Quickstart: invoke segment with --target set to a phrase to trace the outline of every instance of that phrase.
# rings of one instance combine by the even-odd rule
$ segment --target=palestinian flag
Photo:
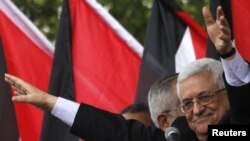
[[[143,48],[100,4],[93,0],[65,0],[60,21],[60,26],[58,34],[51,78],[50,82],[49,93],[78,102],[83,102],[108,111],[118,113],[126,106],[133,103],[136,92],[139,70]],[[44,123],[41,139],[45,141],[53,141],[57,140],[64,141],[73,141],[78,139],[69,133],[69,127],[57,119],[50,115],[50,113],[46,113]]]
[[[10,86],[3,82],[4,78],[4,73],[8,72],[9,73],[17,76],[27,81],[41,89],[47,92],[48,83],[51,70],[52,66],[52,61],[53,53],[54,49],[52,45],[39,31],[15,6],[11,1],[7,0],[0,0],[0,42],[1,40],[0,49],[0,78],[1,76],[0,85],[0,140],[3,141],[34,141],[39,140],[42,124],[43,112],[40,110],[30,105],[24,104],[13,104],[11,100],[11,91]]]
[[[244,59],[250,62],[250,54],[249,56],[250,49],[250,45],[249,47],[250,41],[250,35],[248,29],[250,26],[250,16],[249,18],[250,11],[249,6],[250,8],[250,1],[246,0],[238,0],[240,1],[235,0],[224,0],[229,2],[231,1],[231,5],[232,11],[231,10],[232,16],[232,23],[233,31],[235,42],[237,49],[240,53]],[[222,0],[220,1],[224,2]]]
[[[154,0],[153,5],[150,21],[149,19],[145,41],[145,49],[143,55],[143,59],[140,72],[139,83],[138,87],[137,92],[136,102],[142,102],[147,103],[147,95],[150,87],[155,81],[161,77],[175,73],[180,71],[186,64],[198,59],[205,57],[206,47],[206,42],[207,36],[206,32],[202,29],[200,25],[193,20],[188,14],[181,10],[174,0]]]

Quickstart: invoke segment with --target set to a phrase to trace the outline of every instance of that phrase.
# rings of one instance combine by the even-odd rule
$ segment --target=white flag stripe
[[[183,67],[189,63],[194,61],[196,60],[196,56],[194,51],[194,47],[192,41],[191,32],[190,34],[190,29],[188,26],[185,32],[179,47],[175,56],[175,66],[176,72],[178,72],[182,71]]]
[[[102,7],[99,3],[94,0],[86,0],[86,1],[100,16],[114,31],[116,33],[126,42],[130,48],[141,57],[142,57],[143,51],[143,46],[129,33],[121,26],[119,22],[112,17],[107,11],[106,9]]]
[[[54,47],[50,41],[48,41],[46,37],[38,30],[36,26],[34,26],[32,22],[28,19],[25,16],[10,0],[0,0],[0,9],[14,24],[36,44],[39,48],[45,52],[50,56],[53,57],[55,47],[54,49]]]

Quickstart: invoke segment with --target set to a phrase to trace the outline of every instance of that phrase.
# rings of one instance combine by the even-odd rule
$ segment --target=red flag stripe
[[[132,36],[128,36],[128,39],[123,39],[119,33],[118,35],[110,25],[116,25],[117,28],[118,23],[109,23],[101,17],[97,11],[84,0],[70,0],[70,8],[72,23],[72,51],[74,71],[74,75],[76,98],[78,102],[84,102],[95,106],[104,109],[114,112],[118,112],[127,105],[133,102],[136,90],[139,71],[139,67],[141,62],[141,58],[138,52],[142,52],[141,45],[139,51],[133,51],[135,50],[128,45],[140,44],[135,42],[135,39],[132,39]],[[101,7],[97,6],[100,13],[105,12],[101,10]],[[110,19],[110,15],[106,15],[104,16]],[[123,31],[119,27],[117,31]]]
[[[235,40],[236,46],[238,50],[244,59],[250,61],[250,57],[249,53],[250,47],[249,48],[250,40],[250,35],[248,29],[250,26],[250,18],[249,16],[250,12],[249,8],[250,4],[250,1],[248,0],[242,0],[238,1],[236,0],[232,0],[232,13],[233,25]]]
[[[2,0],[0,3],[0,35],[5,55],[8,72],[21,78],[37,86],[41,89],[47,91],[52,62],[52,58],[54,49],[50,43],[46,39],[39,31],[10,1],[6,0]],[[36,108],[30,105],[22,104],[15,104],[15,107],[20,137],[21,140],[28,141],[34,141],[39,140],[41,127],[42,122],[43,112]]]
[[[20,29],[23,33],[41,49],[45,52],[52,57],[53,57],[54,51],[55,50],[54,47],[47,39],[39,30],[36,26],[34,26],[32,22],[28,19],[25,16],[10,0],[1,0],[0,3],[0,8],[3,13]]]
[[[194,46],[195,56],[196,54],[196,59],[204,58],[205,57],[206,45],[207,34],[196,21],[193,20],[187,13],[183,12],[177,12],[176,14],[180,17],[182,21],[183,21],[189,26],[192,38],[191,37]]]
[[[86,2],[89,6],[95,10],[95,11],[113,30],[118,36],[127,43],[129,47],[133,50],[141,57],[142,57],[143,51],[143,46],[126,30],[121,26],[119,22],[115,19],[98,3],[94,0],[86,0]]]

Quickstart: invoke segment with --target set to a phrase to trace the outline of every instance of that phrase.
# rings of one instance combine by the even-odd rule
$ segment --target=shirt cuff
[[[71,127],[72,126],[76,115],[79,108],[80,104],[77,103],[66,99],[64,98],[58,97],[58,98],[54,107],[51,112],[52,114],[53,115],[64,122]]]
[[[223,66],[225,74],[226,79],[229,84],[233,86],[241,86],[245,84],[249,83],[250,79],[250,70],[249,66],[243,59],[237,51],[233,59],[229,60],[221,59]]]

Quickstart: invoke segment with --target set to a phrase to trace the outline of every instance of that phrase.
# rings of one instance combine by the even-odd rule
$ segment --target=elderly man
[[[177,95],[177,90],[176,86],[178,74],[174,74],[174,75],[164,77],[155,82],[151,87],[149,91],[148,98],[148,100],[151,117],[155,126],[160,129],[164,132],[168,132],[170,126],[178,128],[181,135],[180,137],[180,141],[190,141],[190,140],[194,141],[198,140],[195,134],[189,127],[187,123],[186,119],[179,106],[180,105],[180,101]]]
[[[170,127],[175,119],[180,116],[183,116],[183,112],[182,114],[180,107],[179,109],[180,101],[177,95],[177,91],[176,86],[178,74],[174,74],[170,76],[166,76],[156,81],[150,88],[148,96],[148,102],[151,118],[155,126],[163,131],[164,131],[169,127]]]
[[[148,101],[151,117],[155,126],[163,131],[164,131],[169,127],[171,126],[174,120],[178,117],[183,115],[179,107],[180,103],[180,101],[177,95],[177,91],[176,86],[178,74],[174,74],[174,75],[164,77],[155,82],[151,87],[149,91],[148,97]]]
[[[189,126],[196,134],[199,140],[203,141],[207,140],[208,125],[217,124],[227,116],[229,123],[238,124],[250,124],[250,114],[248,111],[250,105],[248,101],[250,98],[249,92],[250,88],[250,71],[248,63],[244,61],[235,48],[233,48],[231,40],[231,32],[221,7],[217,7],[217,20],[213,19],[210,12],[207,8],[203,8],[203,14],[206,21],[208,33],[215,46],[222,61],[226,80],[225,86],[222,80],[222,69],[220,63],[212,60],[205,59],[189,64],[184,71],[180,73],[177,86],[178,88],[178,94],[181,100],[181,107],[186,116]],[[229,102],[230,104],[230,110],[231,114],[226,114],[229,110]],[[226,94],[225,87],[226,86],[228,96]]]
[[[181,108],[183,112],[184,112],[190,127],[196,134],[200,141],[207,141],[208,125],[218,124],[223,117],[229,110],[229,104],[227,95],[223,79],[223,71],[222,66],[220,62],[212,59],[205,58],[194,62],[190,64],[186,67],[184,71],[180,72],[178,79],[177,85],[178,95],[181,101]]]

